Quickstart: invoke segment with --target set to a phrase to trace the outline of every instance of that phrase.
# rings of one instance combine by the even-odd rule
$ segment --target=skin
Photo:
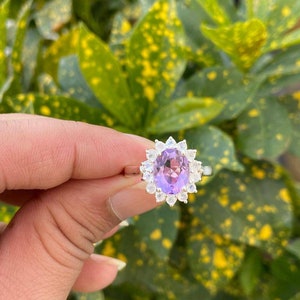
[[[0,299],[66,299],[72,288],[80,291],[89,292],[102,289],[113,281],[118,271],[119,262],[104,256],[93,254],[93,243],[108,237],[116,231],[120,222],[131,216],[142,213],[156,207],[155,198],[147,193],[139,175],[132,174],[145,158],[145,150],[154,146],[152,142],[136,136],[123,134],[107,128],[77,122],[65,121],[37,116],[17,114],[0,115],[0,197],[1,201],[20,206],[20,210],[9,224],[0,224]]]

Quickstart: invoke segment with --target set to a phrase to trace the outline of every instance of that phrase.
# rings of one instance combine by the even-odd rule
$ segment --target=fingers
[[[77,288],[93,289],[97,286],[106,285],[112,281],[117,270],[111,267],[107,271],[109,275],[101,281],[95,277],[92,286],[87,286],[80,276],[82,269],[84,273],[95,268],[94,264],[87,264],[84,268],[84,262],[88,259],[93,250],[93,243],[100,240],[120,222],[120,218],[126,218],[131,215],[156,207],[155,199],[139,187],[140,177],[118,175],[113,177],[99,180],[72,180],[53,189],[40,193],[38,197],[25,204],[2,235],[0,239],[0,288],[11,278],[6,274],[12,274],[14,282],[22,282],[17,291],[4,289],[10,295],[25,290],[31,295],[36,295],[42,290],[50,294],[53,299],[65,299],[78,277]],[[18,270],[25,270],[25,275]]]
[[[145,149],[150,147],[153,143],[144,139],[120,133],[110,129],[78,122],[65,121],[34,116],[15,115],[0,115],[0,140],[5,141],[0,148],[0,191],[22,189],[47,189],[61,184],[71,179],[93,179],[113,176],[122,173],[126,166],[139,166],[141,161],[145,159]]]
[[[2,222],[0,222],[0,236],[5,229],[6,229],[7,225],[6,223]]]
[[[124,220],[131,216],[141,214],[152,209],[156,206],[160,205],[154,201],[154,196],[147,193],[146,192],[145,182],[139,182],[139,183],[126,190],[122,190],[113,196],[108,200],[112,210],[115,214],[120,220]]]
[[[100,255],[92,254],[85,262],[83,267],[73,287],[74,290],[82,292],[93,292],[104,288],[113,282],[118,272],[123,269],[126,265],[126,263],[119,260],[104,256]]]
[[[101,263],[92,261],[90,256],[93,250],[93,243],[104,238],[120,221],[130,216],[141,213],[156,206],[154,197],[146,193],[139,184],[140,177],[130,175],[138,172],[138,167],[145,158],[145,150],[152,146],[152,142],[133,136],[127,135],[105,128],[86,124],[25,115],[0,115],[0,139],[5,141],[0,148],[0,191],[2,198],[14,204],[23,205],[7,228],[0,226],[2,233],[0,237],[0,290],[6,293],[2,296],[8,299],[21,298],[36,298],[43,293],[54,299],[65,299],[73,285],[84,290],[104,286],[112,281],[116,273],[116,268],[107,261]],[[92,274],[102,264],[106,270],[107,277],[100,280]],[[87,285],[83,278],[90,272],[92,285]],[[20,283],[17,289],[10,285],[11,281]]]
[[[42,192],[44,192],[41,190],[7,190],[0,194],[0,198],[2,202],[5,202],[14,205],[18,206],[22,206],[25,203],[36,197]]]

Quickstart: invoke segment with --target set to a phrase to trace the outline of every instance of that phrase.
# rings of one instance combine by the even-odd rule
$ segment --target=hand
[[[136,170],[145,157],[145,149],[153,147],[152,142],[139,137],[123,134],[107,128],[80,123],[27,115],[14,114],[0,116],[0,200],[11,204],[20,205],[20,209],[9,225],[0,224],[0,299],[65,299],[72,288],[83,291],[93,291],[103,288],[114,280],[118,270],[119,261],[103,256],[93,254],[93,243],[103,239],[116,231],[121,220],[156,207],[154,197],[146,193],[139,175],[123,174]]]

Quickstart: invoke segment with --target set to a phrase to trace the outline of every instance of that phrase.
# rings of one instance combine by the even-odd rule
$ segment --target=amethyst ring
[[[155,149],[146,150],[147,161],[142,162],[140,169],[143,175],[143,180],[147,182],[146,191],[151,194],[155,194],[156,200],[158,202],[166,201],[171,207],[175,204],[177,200],[184,203],[188,203],[188,193],[197,193],[196,183],[202,179],[202,176],[208,176],[212,175],[212,168],[209,166],[202,166],[202,162],[195,160],[196,154],[196,150],[187,149],[187,144],[185,140],[181,141],[177,143],[172,137],[169,137],[165,144],[159,140],[155,140]]]

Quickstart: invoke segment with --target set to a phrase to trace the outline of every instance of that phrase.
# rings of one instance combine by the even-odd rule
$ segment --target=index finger
[[[113,176],[122,172],[126,166],[138,166],[145,156],[145,150],[153,143],[145,139],[124,134],[108,128],[77,122],[60,120],[30,115],[0,115],[0,140],[4,141],[0,148],[0,191],[22,189],[47,189],[61,184],[71,179],[93,179]]]

